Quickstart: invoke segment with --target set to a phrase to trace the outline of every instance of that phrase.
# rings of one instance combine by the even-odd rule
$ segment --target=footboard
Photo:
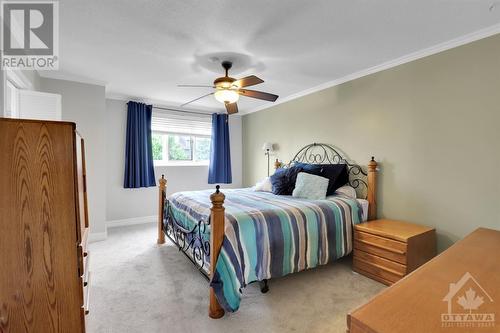
[[[224,194],[220,190],[219,184],[216,187],[216,191],[210,197],[212,203],[211,214],[208,221],[201,220],[193,227],[187,228],[176,220],[172,210],[171,204],[166,197],[166,187],[167,181],[163,175],[159,182],[158,238],[156,243],[165,244],[165,234],[178,248],[199,270],[208,280],[213,276],[224,235],[224,225],[225,219],[223,203],[225,198]],[[224,315],[224,311],[219,304],[211,287],[210,292],[209,317],[214,318],[219,318]],[[210,224],[210,239],[207,239],[207,232]],[[209,267],[206,262],[207,257],[211,259]]]
[[[208,232],[210,223],[210,218],[206,221],[200,220],[193,227],[187,228],[182,224],[177,221],[173,212],[171,202],[167,199],[165,199],[163,216],[162,234],[167,236],[178,249],[181,252],[193,263],[204,277],[209,281],[210,267],[207,261],[210,257],[210,241]]]

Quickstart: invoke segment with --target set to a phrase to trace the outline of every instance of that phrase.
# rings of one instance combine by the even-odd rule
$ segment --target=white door
[[[55,120],[57,121],[62,119],[61,106],[61,95],[58,94],[46,93],[28,90],[18,90],[17,117],[25,119],[50,120]]]
[[[11,81],[7,80],[5,82],[6,86],[5,87],[5,102],[4,106],[5,110],[4,113],[4,117],[13,118],[18,118],[17,110],[18,94],[19,88],[18,90]]]

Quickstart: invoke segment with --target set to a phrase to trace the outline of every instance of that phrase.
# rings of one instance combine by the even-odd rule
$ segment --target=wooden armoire
[[[75,123],[0,118],[0,333],[15,332],[85,332],[85,317],[88,312],[89,279],[87,242],[89,225],[87,205],[84,142],[76,130]]]

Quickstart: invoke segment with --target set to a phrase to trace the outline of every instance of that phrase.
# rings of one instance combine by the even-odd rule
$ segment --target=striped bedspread
[[[251,282],[278,277],[329,263],[350,253],[352,249],[352,225],[362,222],[362,208],[356,200],[342,196],[331,196],[324,200],[315,200],[297,199],[290,196],[280,196],[265,192],[256,192],[248,189],[223,190],[226,197],[224,204],[226,216],[225,225],[225,235],[211,284],[222,307],[227,311],[236,311],[239,307],[241,296],[241,289]],[[208,220],[211,204],[209,197],[213,190],[176,193],[169,197],[173,214],[177,221],[188,227],[194,226],[200,220]]]

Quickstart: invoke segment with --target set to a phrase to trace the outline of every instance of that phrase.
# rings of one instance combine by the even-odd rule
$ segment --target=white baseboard
[[[138,225],[138,224],[153,223],[157,222],[157,216],[155,215],[153,216],[149,216],[139,217],[124,219],[108,221],[106,223],[107,228],[111,228],[123,226]]]
[[[89,235],[89,240],[88,238],[89,243],[91,243],[106,240],[107,236],[107,231],[103,231],[105,232],[91,232]]]
[[[135,225],[149,223],[157,223],[157,215],[154,216],[150,216],[138,217],[126,219],[107,221],[106,224],[106,231],[102,232],[91,232],[89,235],[89,243],[95,242],[102,241],[107,239],[107,228],[112,228],[116,227],[125,226]]]

